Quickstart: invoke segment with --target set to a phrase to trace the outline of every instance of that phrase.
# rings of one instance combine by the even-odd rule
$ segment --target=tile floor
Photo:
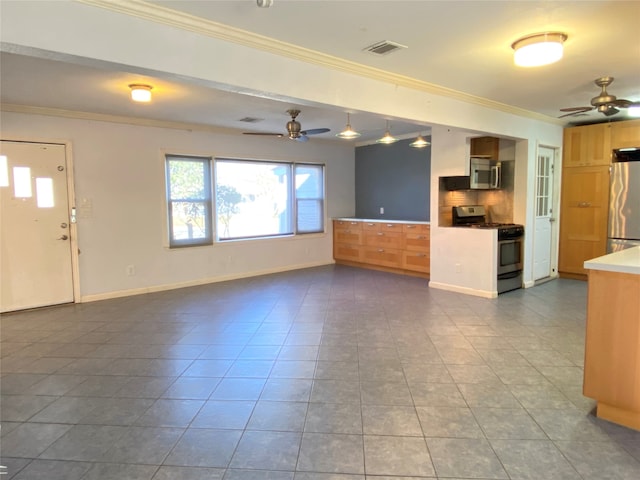
[[[603,480],[640,478],[640,434],[594,418],[592,401],[581,395],[586,283],[562,279],[490,300],[430,289],[425,280],[339,266],[330,266],[230,282],[99,302],[5,315],[2,319],[2,463],[14,480],[170,480],[382,480],[416,478],[467,479]]]

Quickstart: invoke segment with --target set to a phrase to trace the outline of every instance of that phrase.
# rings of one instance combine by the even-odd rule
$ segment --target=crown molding
[[[143,0],[75,0],[80,3],[143,19],[244,46],[308,63],[415,90],[450,98],[527,118],[560,125],[565,124],[556,118],[458,91],[413,78],[353,62],[247,31],[150,3]]]

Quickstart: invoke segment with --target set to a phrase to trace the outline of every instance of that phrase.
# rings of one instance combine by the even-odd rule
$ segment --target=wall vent
[[[385,55],[393,52],[399,49],[405,49],[409,47],[391,41],[385,40],[366,47],[364,51],[379,55]]]
[[[237,121],[248,123],[256,123],[260,122],[264,120],[263,118],[251,117],[244,117],[242,118]]]

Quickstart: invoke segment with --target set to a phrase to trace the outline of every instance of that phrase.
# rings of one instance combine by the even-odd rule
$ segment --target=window
[[[218,239],[225,240],[322,232],[324,228],[324,182],[322,165],[314,165],[223,159],[215,159],[216,225]]]
[[[324,195],[323,166],[319,165],[297,164],[295,167],[295,185],[296,207],[296,228],[298,233],[314,233],[324,231]]]
[[[168,208],[169,240],[170,247],[204,245],[212,243],[211,186],[211,158],[166,155],[166,163],[167,194]]]

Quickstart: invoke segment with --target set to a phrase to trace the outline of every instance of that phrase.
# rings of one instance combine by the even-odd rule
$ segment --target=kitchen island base
[[[588,271],[588,295],[583,394],[597,401],[597,417],[640,431],[640,246],[585,262],[585,267]]]

